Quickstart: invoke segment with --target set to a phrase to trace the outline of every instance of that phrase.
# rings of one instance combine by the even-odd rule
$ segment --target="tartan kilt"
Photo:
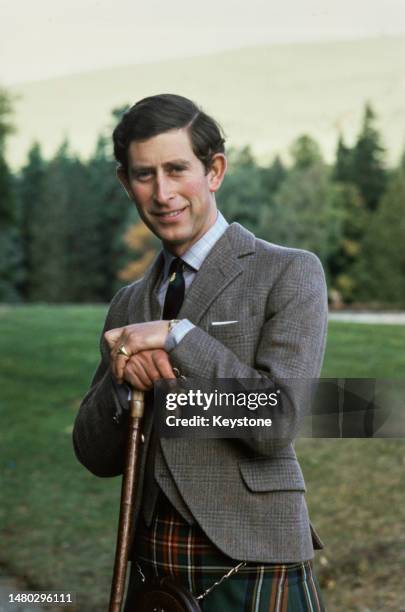
[[[140,520],[137,530],[127,597],[125,612],[136,611],[136,591],[142,585],[139,567],[148,581],[158,577],[169,576],[196,596],[201,594],[238,563],[224,554],[214,546],[197,525],[188,525],[167,500],[159,505],[158,510],[149,528]],[[312,560],[297,563],[259,564],[250,563],[216,587],[199,602],[203,612],[324,612],[325,608],[322,601],[318,583],[312,567]]]

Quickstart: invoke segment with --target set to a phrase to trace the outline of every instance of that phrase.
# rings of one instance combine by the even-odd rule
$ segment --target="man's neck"
[[[175,257],[182,257],[186,253],[206,235],[213,227],[217,223],[218,217],[218,211],[219,210],[215,209],[215,215],[203,232],[195,238],[192,242],[185,245],[180,245],[166,244],[162,242],[164,249],[169,253]]]

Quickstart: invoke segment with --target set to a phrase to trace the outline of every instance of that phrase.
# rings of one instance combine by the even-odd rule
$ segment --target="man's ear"
[[[227,161],[225,155],[222,153],[216,153],[212,159],[210,170],[208,171],[209,187],[211,192],[216,192],[219,188],[222,183],[227,167]]]
[[[123,187],[129,199],[133,200],[134,199],[132,193],[130,185],[127,174],[125,170],[122,166],[119,166],[116,171],[117,177],[119,181]]]

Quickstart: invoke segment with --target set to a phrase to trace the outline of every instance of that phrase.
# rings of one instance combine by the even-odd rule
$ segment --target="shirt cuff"
[[[187,319],[183,319],[174,325],[173,325],[170,331],[167,336],[165,344],[164,349],[168,352],[172,351],[181,341],[188,332],[192,330],[195,326]]]

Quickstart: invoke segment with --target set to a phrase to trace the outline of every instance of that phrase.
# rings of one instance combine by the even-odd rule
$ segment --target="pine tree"
[[[31,147],[28,153],[28,160],[25,166],[22,168],[18,178],[18,197],[21,219],[21,230],[24,266],[25,270],[25,281],[22,287],[22,293],[25,299],[30,300],[32,288],[32,277],[34,273],[33,264],[33,229],[36,223],[36,217],[40,214],[38,210],[44,187],[44,183],[46,172],[46,164],[42,156],[39,143],[34,143]]]
[[[261,224],[262,212],[267,202],[268,198],[263,185],[263,169],[258,166],[249,148],[248,146],[242,149],[230,151],[230,166],[217,197],[219,208],[229,222],[238,222],[254,233],[259,236],[262,229]]]
[[[352,149],[344,144],[344,140],[342,135],[339,136],[337,149],[336,154],[336,159],[334,168],[333,173],[333,178],[337,181],[347,183],[352,183],[354,179],[353,172],[353,156]]]
[[[315,164],[322,161],[322,155],[318,143],[308,135],[304,134],[295,140],[290,148],[290,153],[293,160],[294,169],[304,169],[309,168]]]
[[[381,201],[379,208],[371,217],[364,239],[361,259],[356,266],[357,287],[356,298],[362,301],[375,301],[386,304],[390,303],[405,306],[405,250],[403,246],[405,234],[405,156],[401,165],[389,181],[386,192]]]
[[[14,180],[6,161],[5,154],[6,138],[13,130],[10,119],[12,109],[11,98],[5,90],[0,90],[0,301],[18,301],[20,297],[19,288],[23,281],[24,275],[18,213],[16,202]]]
[[[130,247],[125,243],[124,236],[129,226],[139,221],[139,217],[133,203],[129,200],[116,177],[116,163],[112,160],[109,140],[100,135],[94,154],[88,162],[88,194],[87,203],[91,208],[97,221],[97,238],[99,247],[96,259],[99,277],[103,279],[100,284],[99,299],[109,302],[114,294],[122,285],[121,271],[133,258]]]
[[[299,161],[288,172],[275,196],[274,201],[263,216],[262,227],[266,232],[266,239],[287,246],[306,249],[317,253],[324,265],[329,276],[329,260],[338,249],[341,238],[343,215],[339,205],[339,191],[331,179],[330,171],[318,155],[305,156],[305,161],[299,154]]]
[[[368,210],[373,211],[376,209],[385,189],[387,177],[384,162],[384,155],[385,151],[381,143],[380,135],[375,126],[375,122],[376,116],[370,104],[366,104],[363,120],[363,125],[352,153],[352,180],[358,188]]]
[[[32,226],[32,262],[31,293],[32,299],[36,301],[59,302],[69,301],[67,290],[69,283],[68,248],[67,238],[69,194],[69,168],[71,161],[67,142],[64,142],[59,149],[54,157],[47,165],[41,196],[37,204],[37,213],[34,218]]]
[[[263,188],[270,198],[271,199],[275,194],[281,185],[287,174],[287,171],[282,162],[279,156],[276,156],[272,164],[268,167],[262,169],[262,182]]]

